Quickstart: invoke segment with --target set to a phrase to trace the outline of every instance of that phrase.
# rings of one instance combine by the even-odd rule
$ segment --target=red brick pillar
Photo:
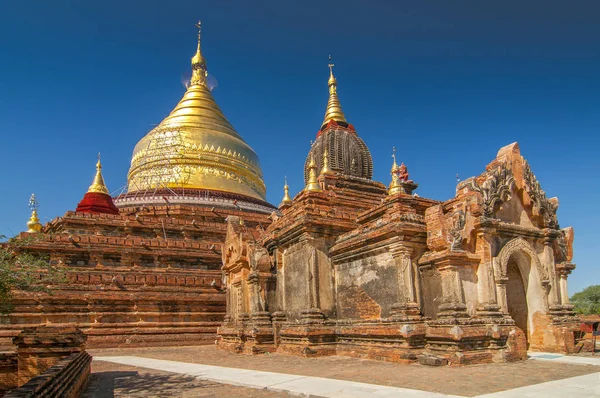
[[[84,351],[87,337],[79,328],[71,326],[63,327],[37,326],[23,329],[21,333],[13,339],[13,343],[17,346],[18,368],[17,382],[20,387],[32,378],[42,373],[62,359],[74,353]]]

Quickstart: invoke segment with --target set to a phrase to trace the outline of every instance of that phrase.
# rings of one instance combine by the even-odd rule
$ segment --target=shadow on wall
[[[87,387],[81,398],[111,398],[115,397],[142,398],[153,396],[159,397],[178,396],[184,391],[197,391],[198,388],[204,388],[214,392],[215,388],[221,386],[220,384],[195,378],[190,376],[172,374],[172,375],[145,373],[140,374],[136,371],[108,371],[104,372],[92,373]],[[204,396],[201,393],[194,396]]]

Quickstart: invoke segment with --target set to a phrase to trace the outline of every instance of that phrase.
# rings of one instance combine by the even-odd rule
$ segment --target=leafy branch
[[[41,235],[30,235],[11,238],[0,244],[0,313],[8,313],[12,308],[11,302],[14,290],[45,292],[49,292],[52,285],[66,281],[66,273],[64,267],[51,264],[49,260],[49,256],[29,249],[45,237]],[[6,236],[0,235],[0,240],[5,240]]]

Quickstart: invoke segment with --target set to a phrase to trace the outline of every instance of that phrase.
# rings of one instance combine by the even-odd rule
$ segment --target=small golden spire
[[[393,164],[391,170],[391,174],[392,180],[389,186],[388,191],[388,195],[393,195],[399,193],[404,192],[400,182],[399,173],[399,166],[397,165],[395,153],[397,148],[393,147],[393,155],[392,153],[393,160]]]
[[[323,166],[321,171],[321,175],[329,175],[333,174],[333,172],[329,167],[328,154],[328,150],[326,149],[323,154]]]
[[[30,198],[28,206],[32,212],[29,220],[27,223],[28,230],[26,231],[29,233],[37,233],[41,232],[43,226],[39,221],[37,213],[37,208],[40,206],[34,195],[33,193]]]
[[[333,74],[333,65],[331,55],[329,55],[329,65],[330,74],[328,82],[329,90],[329,97],[323,125],[327,124],[330,120],[334,120],[338,122],[342,122],[346,123],[346,119],[342,110],[340,102],[337,95],[337,82]]]
[[[289,195],[289,187],[287,183],[287,177],[285,177],[284,192],[284,196],[281,203],[283,205],[287,205],[292,203],[293,202],[290,196]]]
[[[197,39],[198,41],[197,46],[197,50],[195,54],[191,59],[192,71],[192,77],[189,85],[205,85],[208,72],[207,73],[206,61],[202,54],[201,49],[201,21],[200,21],[194,25],[198,28],[198,32]]]
[[[317,168],[312,151],[311,156],[308,168],[309,170],[309,177],[304,191],[321,192],[322,190],[319,183],[317,179],[317,171],[316,173]]]
[[[92,184],[89,188],[87,192],[90,193],[100,193],[109,194],[108,188],[106,186],[101,171],[102,167],[100,159],[100,153],[98,153],[98,160],[96,166],[96,173]]]

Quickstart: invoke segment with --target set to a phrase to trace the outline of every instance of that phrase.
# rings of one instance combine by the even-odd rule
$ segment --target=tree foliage
[[[10,302],[13,295],[13,290],[34,291],[41,291],[48,292],[50,285],[62,282],[66,279],[66,274],[62,267],[50,264],[48,256],[42,255],[24,250],[43,237],[36,235],[32,235],[25,237],[12,238],[0,244],[0,313],[4,313],[9,312],[12,307]],[[0,235],[0,241],[6,238]]]
[[[582,291],[574,294],[571,298],[571,302],[575,307],[575,312],[586,315],[593,314],[600,314],[600,285],[593,285],[588,287]]]

